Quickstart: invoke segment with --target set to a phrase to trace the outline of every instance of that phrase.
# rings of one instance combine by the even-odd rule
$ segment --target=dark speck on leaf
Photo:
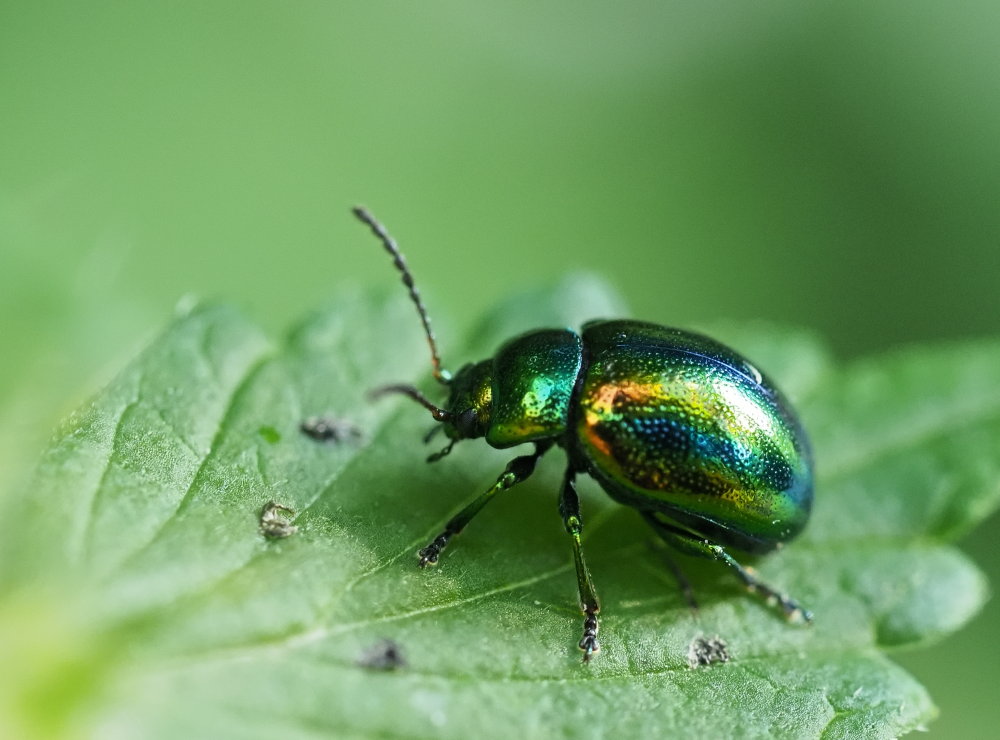
[[[708,639],[700,637],[694,639],[689,646],[688,655],[688,666],[693,669],[702,666],[706,666],[715,663],[724,663],[730,660],[726,642],[718,636]]]
[[[308,436],[318,441],[330,441],[336,443],[360,439],[361,431],[351,423],[345,420],[328,417],[312,416],[301,422],[300,427],[301,431]]]
[[[270,500],[263,508],[260,515],[259,524],[261,533],[267,538],[278,539],[289,537],[297,532],[298,527],[292,524],[285,515],[292,516],[295,512],[290,508]]]
[[[358,660],[356,665],[370,670],[381,671],[392,671],[406,666],[400,645],[392,639],[382,639],[366,650]]]

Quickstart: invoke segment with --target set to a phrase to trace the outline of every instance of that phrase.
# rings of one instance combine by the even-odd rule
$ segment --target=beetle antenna
[[[409,385],[392,384],[375,389],[369,393],[370,398],[376,399],[388,394],[397,393],[407,396],[423,406],[430,411],[435,421],[442,422],[450,421],[452,414],[448,411],[435,405],[430,401],[414,387]]]
[[[380,223],[364,208],[357,206],[352,209],[353,214],[370,228],[393,258],[394,265],[402,276],[402,281],[407,288],[411,299],[416,307],[425,331],[431,353],[432,368],[433,376],[439,382],[446,385],[451,381],[451,374],[442,368],[440,357],[429,317],[405,260],[394,240]]]

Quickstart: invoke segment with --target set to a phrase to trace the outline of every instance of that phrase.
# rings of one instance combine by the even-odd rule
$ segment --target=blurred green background
[[[633,3],[626,7],[582,1],[553,3],[381,2],[3,3],[0,7],[0,481],[8,507],[51,428],[164,325],[177,301],[189,295],[235,302],[275,334],[346,281],[385,285],[397,280],[371,238],[347,213],[362,201],[387,223],[404,247],[433,314],[450,333],[517,286],[581,268],[601,272],[620,287],[639,317],[679,325],[721,318],[760,317],[814,328],[846,359],[904,343],[997,333],[1000,275],[1000,4],[980,3]],[[937,736],[991,736],[1000,722],[1000,607],[994,600],[965,632],[927,651],[895,656],[929,687],[944,715],[931,729]],[[997,516],[965,541],[966,550],[1000,583]]]

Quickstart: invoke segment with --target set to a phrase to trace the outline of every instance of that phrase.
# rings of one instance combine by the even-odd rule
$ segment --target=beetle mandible
[[[463,366],[454,376],[443,369],[430,320],[404,258],[386,229],[362,206],[352,212],[369,227],[391,255],[419,315],[429,345],[434,379],[449,389],[447,404],[439,408],[412,385],[389,385],[374,394],[400,393],[423,405],[442,427],[450,443],[428,461],[440,460],[462,439],[484,438],[490,446],[501,449],[533,442],[534,452],[514,458],[493,485],[447,522],[443,531],[418,553],[420,567],[436,564],[446,546],[492,498],[529,478],[539,458],[556,445],[564,449],[568,460],[558,507],[572,543],[584,627],[579,646],[586,662],[597,650],[599,600],[582,551],[582,520],[575,476],[589,473],[613,499],[637,510],[664,542],[685,553],[716,559],[731,567],[749,589],[778,604],[787,617],[811,621],[812,614],[782,592],[763,583],[729,554],[727,547],[755,554],[774,550],[797,535],[807,523],[813,498],[811,450],[804,432],[793,411],[773,384],[740,354],[705,336],[636,320],[602,320],[587,322],[579,333],[566,328],[533,330],[507,341],[492,358]]]

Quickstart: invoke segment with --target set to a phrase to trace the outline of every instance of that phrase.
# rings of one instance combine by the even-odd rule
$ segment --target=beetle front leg
[[[571,468],[566,472],[559,500],[559,509],[567,532],[572,539],[581,611],[585,614],[583,635],[578,647],[584,651],[584,662],[588,662],[592,655],[601,649],[597,637],[599,627],[597,617],[600,607],[599,603],[589,570],[586,565],[582,549],[582,523],[579,500],[574,481],[575,471]]]
[[[683,552],[721,561],[732,568],[750,591],[761,594],[765,601],[774,602],[778,604],[788,619],[800,619],[808,623],[813,621],[812,613],[786,594],[760,581],[752,571],[735,560],[723,547],[678,528],[674,527],[659,519],[654,514],[644,513],[644,518],[664,541]]]
[[[509,462],[503,473],[499,476],[495,484],[478,496],[450,520],[446,524],[444,530],[428,545],[418,552],[420,568],[436,564],[440,555],[454,535],[460,533],[473,517],[498,493],[505,491],[527,479],[533,473],[538,459],[551,447],[551,443],[536,443],[536,451],[532,454],[518,457]]]

